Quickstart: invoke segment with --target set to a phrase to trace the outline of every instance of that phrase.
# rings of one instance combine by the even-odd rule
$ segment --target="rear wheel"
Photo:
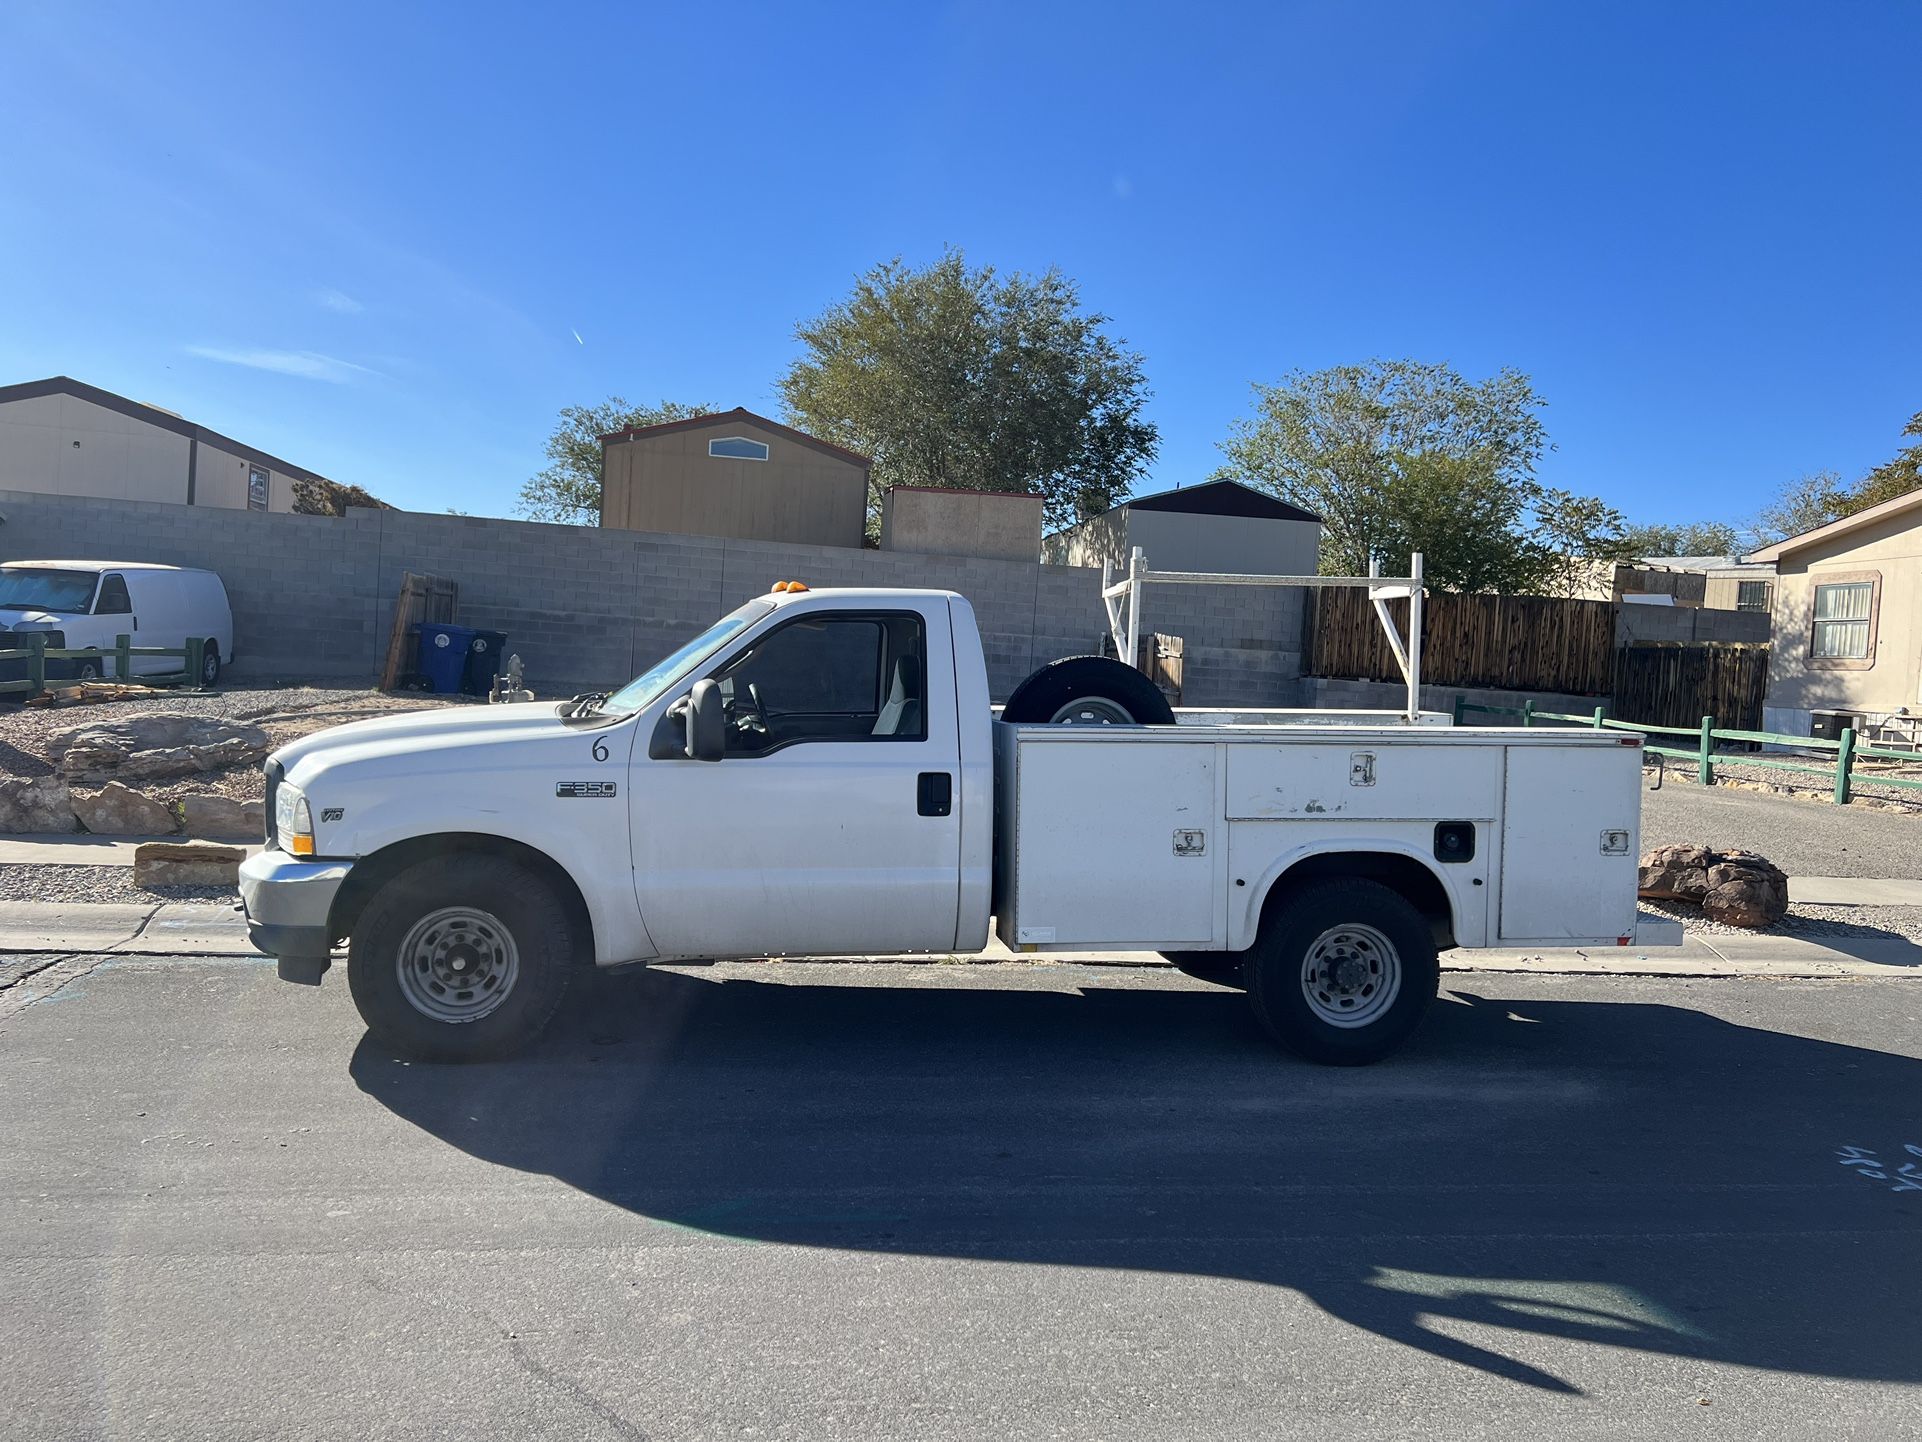
[[[1247,990],[1243,971],[1244,953],[1223,951],[1200,951],[1196,952],[1162,952],[1163,957],[1180,972],[1195,979],[1238,990]]]
[[[1060,659],[1038,669],[1016,688],[1003,708],[1002,720],[1021,724],[1128,725],[1175,725],[1175,719],[1166,697],[1144,674],[1118,661],[1107,657],[1087,656]]]
[[[523,1049],[539,1036],[560,1004],[573,969],[574,946],[567,912],[546,882],[522,866],[500,857],[452,855],[420,862],[392,877],[375,893],[356,922],[350,946],[349,985],[357,1008],[373,1036],[407,1055],[428,1060],[457,1062],[499,1059]]]
[[[1375,881],[1340,878],[1316,884],[1281,900],[1265,919],[1246,966],[1249,996],[1258,1020],[1277,1042],[1307,1059],[1332,1065],[1360,1065],[1380,1060],[1401,1046],[1417,1027],[1438,990],[1439,966],[1430,922],[1399,893]]]
[[[218,681],[222,663],[217,643],[209,640],[204,645],[200,681],[203,686],[212,686]]]

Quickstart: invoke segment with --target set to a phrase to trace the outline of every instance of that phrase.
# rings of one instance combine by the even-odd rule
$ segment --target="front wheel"
[[[375,1038],[407,1055],[430,1061],[462,1062],[498,1059],[522,1050],[538,1037],[560,1005],[573,969],[574,950],[567,912],[544,879],[500,856],[449,855],[417,863],[389,879],[371,899],[354,926],[349,955],[349,986],[363,1020]]]
[[[1245,966],[1250,999],[1258,1020],[1278,1043],[1309,1060],[1330,1065],[1358,1065],[1376,1062],[1400,1047],[1416,1029],[1438,991],[1439,965],[1430,924],[1401,894],[1375,881],[1342,878],[1316,884],[1282,900],[1266,918]]]

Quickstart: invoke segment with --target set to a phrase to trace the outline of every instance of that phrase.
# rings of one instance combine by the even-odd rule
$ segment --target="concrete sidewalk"
[[[1785,936],[1735,936],[1694,932],[1678,947],[1578,948],[1447,952],[1441,961],[1450,972],[1509,971],[1543,974],[1809,978],[1867,976],[1922,978],[1922,946],[1886,936],[1814,940]],[[0,953],[93,953],[212,957],[260,957],[248,941],[244,916],[231,904],[196,902],[130,904],[0,901]],[[993,938],[982,952],[965,956],[927,955],[814,959],[853,962],[895,961],[905,964],[1011,963],[1025,960],[1124,967],[1166,965],[1155,952],[1094,951],[1017,956]]]

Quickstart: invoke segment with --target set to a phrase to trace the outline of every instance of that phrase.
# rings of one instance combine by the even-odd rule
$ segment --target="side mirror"
[[[723,699],[719,684],[710,678],[694,683],[687,705],[685,753],[690,760],[718,761],[724,757],[726,745],[726,731]]]

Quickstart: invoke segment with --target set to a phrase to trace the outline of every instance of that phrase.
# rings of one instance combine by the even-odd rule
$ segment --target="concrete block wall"
[[[1722,643],[1768,643],[1771,638],[1771,618],[1767,612],[1749,612],[1688,606],[1658,606],[1625,602],[1619,607],[1616,629],[1616,646],[1641,642]]]
[[[57,558],[144,560],[204,567],[221,574],[235,609],[237,677],[372,682],[384,656],[402,574],[409,570],[446,576],[459,583],[459,622],[506,632],[540,692],[613,686],[649,666],[725,612],[784,578],[818,586],[920,587],[956,590],[970,599],[981,628],[993,695],[1002,700],[1033,668],[1053,658],[1095,652],[1105,628],[1098,571],[1021,561],[735,540],[392,511],[352,510],[346,518],[306,517],[0,491],[0,559]],[[1143,610],[1143,627],[1185,637],[1185,700],[1196,705],[1298,705],[1302,608],[1300,593],[1262,588],[1150,587]]]

